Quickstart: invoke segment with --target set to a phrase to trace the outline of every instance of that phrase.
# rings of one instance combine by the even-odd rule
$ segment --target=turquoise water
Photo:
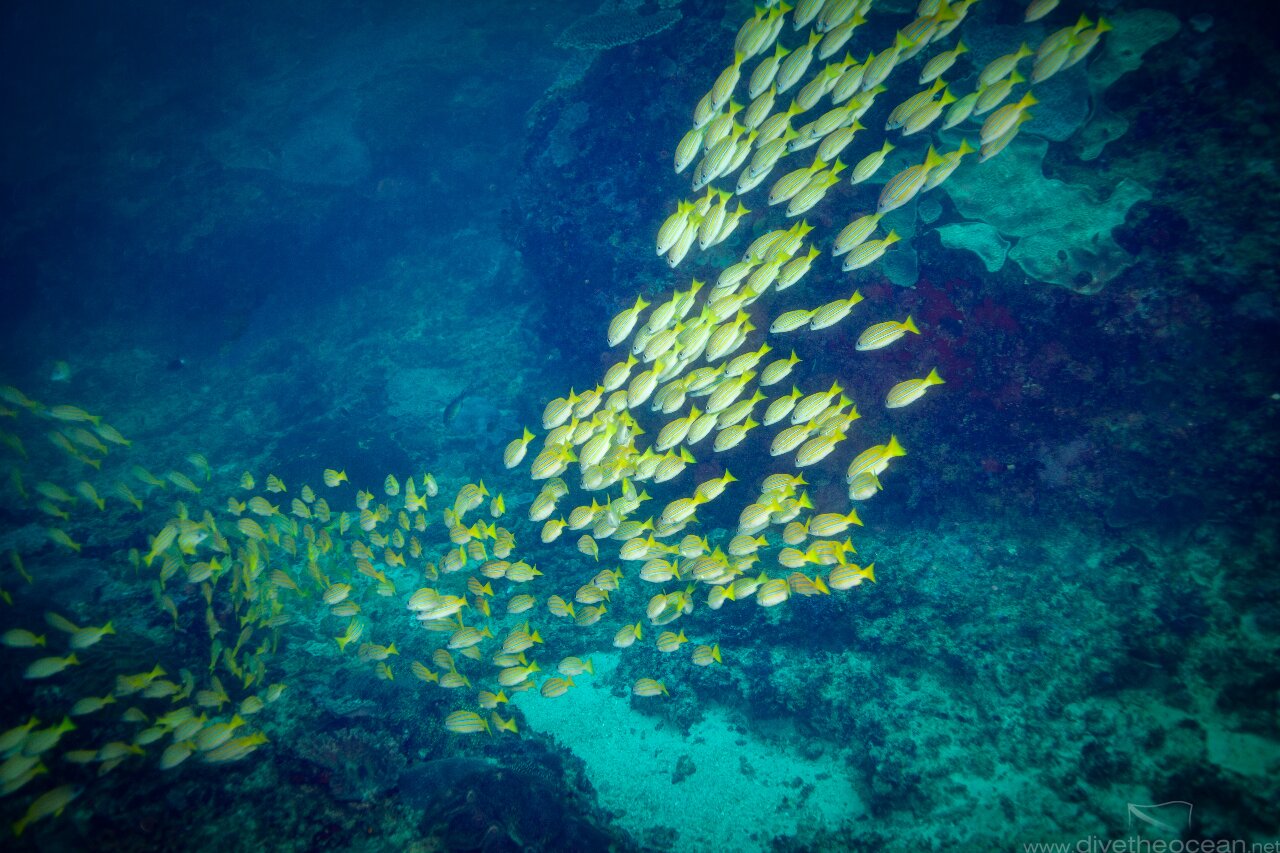
[[[725,240],[668,265],[654,239],[689,189],[702,152],[677,176],[671,166],[699,102],[725,68],[751,4],[715,1],[576,3],[427,3],[89,7],[69,3],[4,11],[3,339],[0,355],[0,634],[0,665],[0,812],[12,850],[958,850],[1091,849],[1134,838],[1220,850],[1278,841],[1274,464],[1276,452],[1274,34],[1263,6],[1063,3],[1029,24],[1021,4],[982,0],[951,33],[898,62],[870,103],[825,196],[801,216],[767,200],[778,178],[813,163],[817,145],[787,154],[759,186],[726,203],[751,208]],[[827,457],[809,467],[769,450],[786,417],[717,452],[717,432],[683,444],[693,461],[669,481],[653,482],[650,449],[667,423],[711,404],[703,394],[664,414],[645,400],[581,403],[637,340],[608,346],[606,328],[641,295],[640,329],[679,291],[680,331],[708,327],[713,285],[759,236],[803,221],[810,228],[789,258],[820,252],[793,286],[769,285],[716,319],[756,326],[728,356],[678,365],[660,386],[768,346],[744,386],[753,424],[779,396],[839,388]],[[931,58],[963,41],[944,97],[964,98],[991,61],[1066,29],[1086,13],[1072,50],[1105,18],[1111,27],[1081,61],[1030,87],[1039,103],[999,153],[965,155],[951,177],[884,215],[871,239],[900,235],[879,260],[847,273],[831,248],[897,173],[979,139],[986,116],[907,135],[884,126]],[[915,6],[877,1],[847,43],[777,98],[776,113],[845,53],[831,80],[891,48]],[[557,398],[580,406],[583,431],[543,459],[565,482],[550,519],[588,518],[557,537],[529,512],[551,480],[534,477]],[[501,685],[493,657],[525,621],[536,633],[527,685]],[[855,456],[900,440],[872,495],[851,501],[845,472]],[[829,328],[769,331],[779,316],[849,299],[864,298]],[[606,436],[618,482],[584,489],[591,430]],[[734,479],[679,531],[660,519],[728,471]],[[868,326],[911,316],[920,331],[870,352],[856,346]],[[423,587],[467,600],[453,624],[420,622]],[[903,408],[885,408],[890,387],[934,370],[946,381]],[[744,558],[742,513],[752,503],[766,508],[758,563]],[[862,524],[819,534],[813,516],[853,510]],[[895,148],[866,182],[848,178],[887,139]],[[800,360],[783,381],[761,385],[765,366],[794,352]],[[750,57],[732,97],[745,107],[759,57]],[[790,123],[797,131],[834,106],[830,93]],[[526,427],[536,435],[517,466],[503,458]],[[459,625],[486,631],[468,658]],[[760,496],[772,474],[806,481]],[[790,10],[779,40],[801,48]],[[638,623],[642,638],[620,649],[615,636]],[[623,520],[642,524],[626,541],[608,529]],[[872,563],[875,582],[840,583]],[[741,169],[710,183],[732,193]],[[671,358],[631,366],[629,380]]]

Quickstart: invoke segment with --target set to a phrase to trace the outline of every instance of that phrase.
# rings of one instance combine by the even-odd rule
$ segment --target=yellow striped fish
[[[851,183],[856,184],[866,181],[874,175],[882,166],[887,156],[895,147],[886,140],[881,149],[868,155],[856,164],[851,174]]]
[[[794,425],[783,430],[776,435],[771,445],[770,453],[773,457],[785,454],[798,447],[806,441],[816,425],[812,420],[802,424]]]
[[[1032,92],[1028,91],[1019,101],[1001,107],[989,114],[980,131],[980,140],[984,145],[1001,136],[1016,125],[1021,114],[1029,107],[1039,103]]]
[[[670,631],[664,632],[657,638],[657,647],[660,652],[667,653],[676,651],[680,645],[688,641],[682,629],[678,634]]]
[[[768,426],[787,418],[791,413],[796,403],[803,395],[801,391],[793,386],[792,393],[786,396],[776,398],[767,408],[761,423]]]
[[[925,378],[913,379],[898,383],[890,389],[886,399],[886,408],[899,408],[904,407],[920,399],[931,386],[945,383],[934,368]]]
[[[948,88],[944,88],[942,95],[938,100],[928,100],[907,116],[903,124],[902,131],[904,136],[914,134],[926,128],[940,117],[943,109],[957,100]]]
[[[570,656],[561,660],[557,667],[558,671],[563,675],[567,677],[571,677],[579,675],[584,672],[594,675],[594,669],[590,660],[583,660],[579,658]]]
[[[892,130],[902,127],[909,116],[926,104],[940,91],[944,90],[945,84],[941,81],[935,81],[930,88],[917,93],[900,103],[890,114],[886,122],[885,130]]]
[[[1015,70],[1010,76],[980,90],[972,111],[975,116],[980,116],[998,107],[1010,94],[1014,86],[1026,80]]]
[[[760,584],[755,593],[757,602],[760,606],[769,607],[778,605],[786,601],[790,595],[790,589],[787,580],[776,578],[767,580]]]
[[[452,634],[447,644],[449,649],[462,649],[477,645],[485,639],[493,636],[488,627],[477,629],[473,627],[462,627]]]
[[[968,52],[967,46],[960,40],[954,49],[940,53],[925,63],[921,71],[918,82],[923,85],[931,83],[952,67],[959,56]],[[1053,0],[1056,4],[1057,0]]]
[[[857,351],[867,351],[879,349],[886,347],[897,341],[908,332],[921,334],[910,315],[903,321],[887,321],[869,326],[859,337],[856,344]]]
[[[842,265],[842,270],[846,272],[865,267],[882,257],[889,247],[900,240],[895,230],[891,230],[884,239],[865,242],[855,248],[851,249]]]
[[[714,663],[722,663],[721,653],[718,644],[713,646],[700,645],[694,648],[692,655],[692,660],[695,665],[702,666],[708,666]]]
[[[810,330],[818,330],[830,327],[847,317],[854,306],[864,300],[860,292],[856,291],[848,299],[838,300],[828,303],[815,310],[809,324]]]
[[[670,695],[666,687],[662,682],[649,678],[640,678],[633,685],[632,691],[634,695],[644,697],[650,697],[660,695]]]
[[[846,482],[852,482],[854,478],[864,473],[878,475],[888,466],[889,460],[895,457],[907,455],[905,450],[893,434],[887,443],[869,448],[861,453],[850,463],[846,477]]]
[[[866,500],[874,496],[876,492],[884,488],[876,475],[869,472],[863,472],[850,479],[848,485],[848,492],[850,500]]]
[[[513,614],[521,613],[533,608],[536,604],[536,600],[533,596],[526,594],[521,594],[513,597],[508,601],[506,609],[508,613]]]
[[[484,731],[492,734],[489,722],[473,711],[459,710],[448,715],[445,720],[445,727],[448,731],[461,734],[470,734]]]
[[[494,709],[500,704],[509,703],[509,699],[504,692],[500,691],[496,694],[483,690],[478,692],[477,699],[478,703],[482,708],[489,709]]]
[[[809,323],[815,312],[811,310],[800,309],[786,312],[780,315],[774,320],[769,329],[770,333],[778,334],[793,331],[802,327]]]
[[[1021,59],[1032,55],[1031,49],[1024,42],[1016,52],[1000,56],[993,60],[980,72],[978,80],[979,85],[989,87],[1011,75]]]
[[[882,214],[898,208],[910,201],[921,189],[929,171],[941,163],[941,158],[934,148],[930,145],[924,163],[911,166],[901,171],[886,183],[879,196],[877,211]]]
[[[760,373],[758,383],[759,387],[766,387],[782,381],[789,376],[793,369],[801,360],[793,350],[788,358],[777,359],[766,366]]]
[[[834,567],[828,576],[826,583],[832,590],[845,590],[861,584],[865,580],[875,581],[874,572],[874,562],[865,567],[861,567],[855,564],[846,564]]]
[[[814,517],[809,523],[808,534],[817,537],[826,537],[833,536],[845,531],[851,525],[863,525],[855,510],[851,510],[848,514],[843,515],[838,513],[825,513]]]
[[[862,216],[850,223],[838,233],[833,246],[832,256],[837,257],[845,254],[862,245],[875,230],[882,216],[879,212]]]
[[[846,436],[844,432],[838,431],[830,435],[820,435],[809,439],[798,449],[795,463],[797,467],[807,467],[817,463],[828,456],[839,442],[844,440]]]
[[[556,676],[545,679],[540,688],[540,692],[543,697],[548,698],[554,698],[564,695],[574,684],[571,678],[563,678]]]
[[[574,609],[572,604],[567,602],[560,596],[553,595],[548,598],[548,609],[552,615],[559,617],[574,617]]]
[[[471,682],[463,675],[455,670],[453,670],[441,676],[439,683],[442,688],[453,689],[458,689],[471,686]]]
[[[501,686],[506,687],[513,687],[526,681],[532,674],[541,671],[536,662],[532,662],[527,666],[515,666],[502,669],[499,673],[498,679]]]
[[[633,625],[627,625],[617,631],[613,641],[613,645],[618,648],[626,648],[631,646],[638,640],[642,638],[642,624],[638,622]]]

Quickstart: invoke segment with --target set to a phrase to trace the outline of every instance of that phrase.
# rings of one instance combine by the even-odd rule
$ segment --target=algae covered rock
[[[506,755],[502,762],[482,758],[452,757],[417,763],[400,774],[396,793],[403,802],[424,813],[420,831],[449,850],[508,851],[605,850],[627,851],[635,848],[629,838],[607,825],[607,817],[593,809],[590,790],[571,768],[563,767],[560,758],[537,747],[524,747]]]

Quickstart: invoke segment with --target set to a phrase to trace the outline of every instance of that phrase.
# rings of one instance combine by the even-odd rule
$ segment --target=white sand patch
[[[794,835],[805,825],[832,829],[863,814],[864,808],[846,777],[842,756],[827,754],[813,761],[775,741],[766,741],[730,725],[728,713],[707,707],[704,719],[692,727],[687,737],[661,720],[632,711],[629,697],[614,697],[603,684],[617,665],[618,655],[593,654],[597,676],[581,675],[568,695],[548,701],[532,690],[513,699],[525,714],[530,728],[552,735],[583,761],[603,807],[621,815],[620,824],[645,844],[693,853],[730,850],[740,853],[767,849],[773,837]],[[679,783],[672,781],[679,764],[685,777]],[[663,836],[664,827],[678,832],[678,837]],[[646,701],[669,701],[656,697]]]

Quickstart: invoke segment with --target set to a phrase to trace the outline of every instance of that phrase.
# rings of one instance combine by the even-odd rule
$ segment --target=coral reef
[[[298,744],[298,753],[303,759],[317,766],[318,776],[334,798],[340,801],[368,802],[384,794],[397,784],[401,773],[408,764],[396,744],[387,734],[347,725],[330,731],[316,731]]]

